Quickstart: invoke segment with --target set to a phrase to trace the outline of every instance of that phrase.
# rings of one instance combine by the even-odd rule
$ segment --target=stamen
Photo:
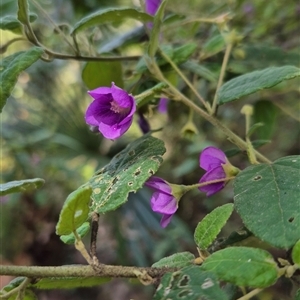
[[[127,114],[129,112],[130,108],[128,108],[120,107],[118,103],[117,102],[113,100],[111,103],[111,108],[109,109],[115,113],[117,113],[123,115]]]

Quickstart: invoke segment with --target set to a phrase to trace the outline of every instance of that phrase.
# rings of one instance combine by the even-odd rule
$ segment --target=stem
[[[152,62],[152,66],[154,70],[156,76],[162,81],[168,84],[170,90],[179,97],[182,102],[193,110],[209,122],[220,130],[227,136],[229,140],[242,150],[247,151],[247,143],[237,135],[224,125],[217,119],[213,116],[207,113],[190,100],[184,95],[166,79],[155,62]],[[256,150],[254,150],[257,157],[263,162],[267,163],[271,163],[271,161]]]
[[[263,289],[256,288],[258,289],[253,290],[247,294],[237,299],[238,300],[246,300],[250,299],[254,296],[261,292]]]
[[[80,237],[75,230],[73,233],[74,233],[76,240],[75,244],[75,248],[79,251],[86,260],[88,263],[88,264],[92,265],[93,263],[93,261],[90,256],[85,247],[85,246],[82,241]]]
[[[174,272],[179,268],[168,268],[164,267],[162,268],[142,267],[120,266],[107,265],[103,265],[100,271],[96,273],[92,266],[86,265],[71,265],[55,267],[49,266],[12,266],[2,265],[0,268],[0,275],[13,276],[23,276],[33,278],[67,277],[108,277],[137,278],[137,274],[143,273],[147,272],[148,275],[154,278],[159,278],[163,275],[168,272]]]
[[[99,214],[98,214],[95,212],[92,213],[91,231],[91,236],[90,251],[93,259],[97,256],[96,252],[97,244],[97,238],[99,223]]]
[[[30,1],[34,4],[35,8],[36,7],[43,13],[48,20],[53,26],[58,33],[62,36],[65,41],[70,47],[74,52],[74,53],[78,54],[77,50],[74,47],[69,41],[67,37],[64,33],[55,23],[48,14],[42,7],[42,6],[35,1],[33,0]]]
[[[160,53],[169,63],[172,67],[184,81],[190,88],[193,92],[198,98],[202,103],[207,110],[211,109],[210,108],[208,105],[208,104],[204,99],[198,92],[192,84],[181,71],[177,66],[171,59],[168,55],[167,55],[160,49],[159,48]]]
[[[223,83],[224,78],[229,58],[233,45],[231,42],[227,45],[225,52],[225,54],[223,60],[219,78],[216,90],[213,101],[212,108],[212,114],[215,114],[217,107],[218,94],[219,90]]]

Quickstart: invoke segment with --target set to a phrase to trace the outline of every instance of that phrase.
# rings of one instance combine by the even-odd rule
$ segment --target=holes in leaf
[[[100,188],[95,188],[93,191],[94,194],[100,194],[101,190]]]
[[[128,182],[128,186],[132,186],[133,184],[133,182]]]
[[[148,172],[151,176],[154,175],[154,172],[151,168]]]
[[[253,178],[254,181],[258,181],[262,179],[262,176],[260,175],[258,175]]]
[[[136,151],[132,150],[128,152],[129,156],[132,156],[136,153],[134,152]]]
[[[115,177],[112,182],[113,185],[117,183],[119,179],[116,177]]]
[[[185,300],[187,296],[193,295],[193,292],[192,291],[188,289],[185,289],[179,293],[178,296],[180,298],[185,298]]]
[[[139,176],[137,175],[141,174],[141,171],[139,167],[136,171],[135,170],[134,176]]]
[[[202,289],[206,289],[211,287],[215,285],[214,284],[213,282],[210,278],[206,278],[204,282],[201,286]]]
[[[188,285],[189,279],[190,278],[186,275],[184,275],[182,279],[181,279],[179,283],[179,287],[183,287]]]
[[[291,223],[294,221],[294,217],[291,217],[287,220]]]

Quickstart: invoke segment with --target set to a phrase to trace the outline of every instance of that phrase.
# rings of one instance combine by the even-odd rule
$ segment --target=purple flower
[[[88,92],[94,99],[87,109],[85,116],[86,123],[92,126],[97,126],[99,131],[102,133],[105,138],[112,139],[120,138],[129,128],[132,123],[133,115],[136,110],[135,99],[124,90],[118,87],[113,82],[111,87],[100,87]]]
[[[200,156],[200,167],[204,169],[206,172],[202,177],[199,182],[202,183],[209,181],[220,179],[224,179],[227,177],[222,165],[226,165],[228,162],[227,158],[224,152],[218,148],[212,147],[206,147],[202,152]],[[211,196],[219,191],[225,187],[226,181],[222,182],[209,184],[205,186],[199,187],[199,190],[206,193],[207,196]]]
[[[156,12],[160,5],[162,0],[146,0],[145,3],[145,9],[147,13],[151,15],[155,15]]]
[[[166,98],[161,98],[159,103],[158,106],[158,111],[161,113],[167,113],[168,99]]]
[[[163,215],[160,224],[164,228],[169,224],[173,215],[178,209],[178,201],[173,194],[171,185],[164,180],[158,177],[153,176],[144,184],[154,190],[151,200],[151,207],[154,212],[157,212]]]

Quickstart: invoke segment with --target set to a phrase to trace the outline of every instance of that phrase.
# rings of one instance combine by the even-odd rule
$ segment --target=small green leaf
[[[294,246],[292,252],[292,258],[294,263],[299,265],[300,267],[300,240],[298,240],[296,244]]]
[[[82,19],[74,25],[74,28],[71,34],[74,35],[83,30],[87,28],[92,26],[96,26],[104,23],[113,22],[121,22],[129,18],[137,20],[143,22],[149,22],[153,20],[153,17],[145,13],[136,10],[131,8],[106,8],[108,9],[103,9],[96,12],[90,15],[89,15]]]
[[[173,55],[172,59],[175,64],[180,64],[186,62],[195,51],[197,48],[197,44],[193,43],[188,43],[174,49]]]
[[[29,11],[28,4],[27,0],[18,0],[18,19],[21,23],[25,24],[29,23]]]
[[[22,25],[15,16],[10,15],[6,15],[1,18],[0,19],[0,29],[5,30],[9,30],[16,34],[22,34],[22,30],[21,30],[23,26]],[[37,16],[36,14],[31,13],[29,17],[30,17],[30,22],[32,22],[36,20]]]
[[[163,277],[159,285],[153,298],[153,300],[199,300],[203,299],[208,300],[228,300],[228,297],[225,292],[221,289],[217,280],[214,274],[210,272],[206,272],[202,270],[197,266],[190,267],[186,267],[177,272],[171,273],[166,273]]]
[[[234,182],[234,200],[235,208],[241,217],[245,225],[252,233],[263,241],[277,247],[287,249],[293,246],[300,238],[299,224],[300,220],[300,210],[295,208],[300,207],[300,178],[299,174],[300,170],[300,156],[289,156],[281,158],[270,164],[262,164],[250,166],[238,174]]]
[[[165,151],[164,142],[149,135],[145,135],[130,144],[113,158],[109,164],[97,172],[96,175],[91,178],[90,183],[93,189],[91,211],[102,213],[113,210],[127,201],[128,195],[131,192],[135,192],[143,186],[144,182],[156,172],[162,162],[162,156]]]
[[[213,272],[221,280],[233,283],[238,286],[261,288],[267,287],[275,283],[277,279],[277,266],[271,254],[263,250],[249,247],[231,247],[216,252],[207,258],[203,263],[201,267],[203,270]]]
[[[181,68],[192,72],[207,80],[211,82],[216,82],[217,80],[217,76],[207,68],[195,61],[190,60],[182,64],[181,63]]]
[[[203,250],[207,249],[211,243],[215,240],[217,236],[227,221],[231,214],[233,210],[233,204],[229,203],[215,209],[210,213],[204,217],[202,221],[198,223],[194,234],[194,238],[195,242],[200,249]]]
[[[36,61],[40,58],[43,53],[43,49],[38,47],[33,47],[26,51],[18,52],[5,58],[1,61],[0,70],[1,83],[0,88],[0,113],[5,104],[7,99],[10,95],[18,78],[19,74],[30,66]]]
[[[118,61],[102,61],[100,62],[87,62],[82,72],[82,78],[87,87],[91,90],[102,86],[110,86],[113,81],[118,87],[123,88],[122,64]]]
[[[32,179],[28,179],[17,181],[12,181],[7,183],[1,184],[0,185],[0,196],[2,196],[13,193],[16,193],[28,191],[34,189],[40,188],[44,183],[45,182],[43,179],[39,178],[36,178]]]
[[[291,79],[300,76],[300,69],[296,67],[292,66],[285,66],[281,67],[272,67],[262,70],[256,71],[239,76],[225,83],[220,89],[218,93],[218,98],[219,104],[222,104],[236,100],[244,96],[249,95],[258,91],[264,89],[270,88],[276,85],[285,80]]]
[[[33,287],[39,289],[73,289],[83,287],[87,287],[98,286],[102,284],[106,283],[110,281],[110,278],[92,277],[53,277],[51,278],[44,278],[39,280],[35,283],[30,285],[30,287]]]
[[[16,277],[7,285],[2,288],[0,292],[0,297],[2,300],[1,296],[5,296],[6,293],[11,291],[19,286],[27,278],[23,277]],[[37,298],[33,291],[31,289],[27,288],[25,291],[25,294],[23,298],[22,296],[22,300],[37,300]],[[16,300],[18,295],[18,292],[16,291],[17,292],[8,298],[4,298],[2,299],[12,300]]]
[[[226,44],[222,35],[220,34],[218,34],[209,39],[203,46],[200,57],[201,57],[202,60],[209,57],[214,55],[220,52],[225,49],[226,45]]]
[[[160,33],[160,28],[163,22],[164,13],[166,5],[168,0],[163,0],[163,1],[160,5],[155,15],[154,19],[153,26],[151,29],[149,44],[148,49],[148,54],[150,58],[153,58],[154,57],[159,45]]]
[[[84,237],[89,231],[90,229],[90,223],[88,222],[84,222],[80,227],[76,229],[77,233],[80,238]],[[67,235],[61,235],[60,238],[65,244],[74,244],[76,240],[74,233],[72,232],[71,234]]]
[[[254,112],[253,119],[255,123],[263,123],[263,125],[256,133],[259,139],[269,139],[271,138],[275,128],[278,112],[278,108],[270,101],[263,100],[256,102],[254,105]]]
[[[177,253],[167,257],[165,257],[161,259],[157,262],[152,265],[152,267],[158,267],[156,268],[163,267],[176,267],[180,268],[188,266],[192,264],[195,258],[195,257],[192,253],[188,252],[180,252],[182,253]]]
[[[68,235],[76,230],[87,220],[89,211],[89,206],[90,198],[92,191],[91,186],[82,186],[70,194],[67,198],[60,213],[59,220],[56,227],[56,235]]]
[[[158,84],[138,95],[138,97],[136,97],[136,105],[139,107],[141,107],[153,99],[154,95],[161,92],[164,88],[168,87],[168,85],[164,83],[158,83]]]

